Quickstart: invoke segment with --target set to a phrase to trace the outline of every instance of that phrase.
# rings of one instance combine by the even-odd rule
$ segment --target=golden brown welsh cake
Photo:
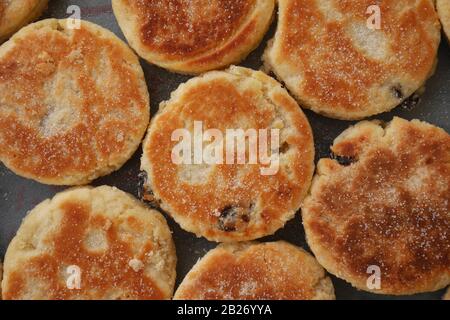
[[[104,186],[96,188],[77,188],[57,194],[53,199],[42,202],[28,214],[8,248],[4,262],[3,299],[168,299],[172,297],[175,279],[176,255],[171,233],[162,215],[155,211],[147,208],[131,196],[115,188]]]
[[[17,174],[46,184],[67,185],[85,184],[98,177],[109,173],[121,167],[132,155],[140,144],[148,125],[149,117],[149,98],[144,76],[136,55],[112,33],[101,27],[88,22],[82,22],[80,29],[70,29],[64,20],[49,19],[32,24],[24,28],[0,47],[0,161]]]
[[[270,243],[245,243],[221,245],[207,253],[192,269],[186,276],[174,295],[174,299],[197,300],[213,299],[218,300],[241,300],[245,299],[254,300],[335,300],[333,284],[323,269],[312,256],[302,249],[282,241]]]
[[[0,0],[0,44],[11,35],[20,29],[21,27],[38,18],[47,7],[48,0]]]
[[[278,28],[264,55],[265,66],[283,81],[302,106],[329,117],[341,119],[359,119],[390,110],[398,105],[421,87],[434,70],[440,38],[440,26],[432,0],[392,0],[377,2],[381,12],[380,29],[375,29],[369,24],[371,16],[366,14],[368,7],[375,4],[373,0],[279,0],[279,13]]]
[[[170,0],[112,0],[114,13],[122,30],[130,44],[138,54],[149,62],[176,72],[195,74],[228,66],[233,63],[238,63],[244,58],[259,44],[270,24],[273,15],[275,4],[275,0],[202,0],[192,1]]]
[[[450,300],[450,288],[449,288],[443,298],[445,300]]]
[[[320,159],[310,193],[302,207],[302,215],[308,243],[320,264],[331,273],[349,282],[359,289],[385,294],[404,295],[438,290],[450,285],[450,137],[444,130],[417,120],[409,121],[395,117],[385,128],[379,121],[362,122],[346,130],[335,140],[332,150],[337,159]],[[367,281],[377,266],[380,272],[381,288],[367,286]]]
[[[444,31],[448,39],[450,39],[450,1],[448,0],[438,0],[436,1],[437,11]]]
[[[295,101],[280,84],[263,73],[240,67],[232,67],[226,71],[215,71],[193,79],[182,85],[173,93],[170,100],[162,103],[159,112],[152,121],[143,144],[143,153],[141,167],[147,174],[148,178],[145,187],[155,203],[166,211],[186,230],[211,240],[225,242],[251,240],[273,233],[284,225],[289,219],[293,218],[309,188],[314,168],[314,151],[312,131],[307,119]],[[176,137],[177,130],[185,131],[193,141],[198,141],[195,127],[202,126],[204,150],[194,147],[181,156],[175,151],[184,140]],[[242,158],[237,156],[237,139],[227,138],[227,130],[241,130],[247,139],[240,145],[245,152]],[[217,155],[222,154],[222,162],[208,160],[208,149],[218,147]],[[250,129],[266,135],[267,142],[250,140]],[[223,137],[204,138],[209,129],[218,131]],[[199,161],[190,161],[197,150],[200,154]],[[234,144],[236,153],[229,152],[228,143]],[[251,163],[249,153],[254,149],[255,161]],[[265,154],[273,159],[270,164],[263,159]],[[180,156],[188,161],[179,161]]]

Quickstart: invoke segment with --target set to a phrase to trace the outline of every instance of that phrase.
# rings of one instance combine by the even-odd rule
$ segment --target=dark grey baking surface
[[[44,185],[19,177],[0,164],[0,257],[2,261],[8,245],[18,229],[22,219],[35,205],[65,188]],[[410,110],[401,106],[391,112],[380,115],[374,118],[390,121],[394,115],[409,119],[417,118],[441,127],[450,132],[449,108],[450,104],[450,50],[447,42],[443,40],[439,52],[439,61],[435,75],[427,82],[426,91],[419,105]],[[59,0],[50,0],[49,8],[42,18],[54,17],[59,18],[67,17],[66,10],[69,5],[80,5],[82,18],[96,23],[112,31],[124,39],[114,17],[109,0],[75,0],[71,1]],[[178,258],[177,275],[177,286],[198,259],[216,245],[182,230],[171,218],[166,215],[175,240]],[[160,102],[169,98],[171,92],[191,77],[174,74],[141,61],[147,81],[151,98],[151,111],[155,113]],[[316,150],[316,159],[330,156],[329,148],[334,138],[352,123],[324,118],[309,111],[305,111],[314,131]],[[105,184],[117,187],[136,196],[138,191],[138,178],[141,150],[139,150],[118,172],[92,182],[96,186]],[[338,299],[440,299],[445,291],[402,297],[394,297],[371,294],[356,290],[344,281],[332,277]],[[276,234],[261,240],[273,240],[282,239],[308,249],[305,239],[300,216],[298,215]],[[258,49],[253,52],[241,65],[255,69],[261,68],[261,56],[267,41],[274,35],[276,21]]]

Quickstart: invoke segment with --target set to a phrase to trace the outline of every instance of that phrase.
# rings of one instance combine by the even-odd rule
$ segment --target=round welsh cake
[[[186,276],[177,290],[174,299],[193,300],[203,300],[207,299],[222,300],[329,300],[335,299],[333,286],[329,277],[327,277],[324,270],[310,254],[299,248],[282,241],[270,243],[246,243],[221,245],[207,253],[192,269]]]
[[[308,243],[320,264],[331,273],[349,282],[359,289],[381,294],[404,295],[438,290],[450,284],[450,137],[444,130],[417,120],[408,121],[395,117],[388,125],[376,121],[360,123],[343,132],[334,142],[332,149],[336,159],[320,159],[310,193],[301,209]]]
[[[96,188],[76,188],[57,194],[53,199],[42,202],[28,214],[8,248],[4,263],[4,279],[2,285],[3,299],[30,299],[34,300],[53,299],[168,299],[172,297],[175,279],[176,255],[171,233],[162,215],[155,211],[147,208],[131,196],[115,188],[104,186]]]
[[[275,0],[201,0],[191,1],[169,0],[112,0],[115,15],[122,30],[130,44],[141,57],[152,63],[175,72],[195,74],[224,67],[241,61],[259,44],[268,28],[272,19],[275,5]]]
[[[143,154],[141,167],[147,176],[144,188],[149,199],[166,211],[186,230],[211,240],[225,242],[250,240],[272,234],[294,216],[309,188],[314,168],[314,151],[312,131],[307,119],[295,101],[280,84],[263,73],[240,67],[233,67],[228,70],[211,72],[182,84],[172,95],[170,100],[162,103],[159,112],[152,121],[143,144]]]
[[[49,19],[32,24],[24,28],[0,47],[0,161],[17,174],[46,184],[65,185],[85,184],[96,178],[107,174],[121,167],[133,154],[139,145],[147,129],[149,118],[149,97],[143,73],[136,56],[126,45],[110,32],[103,28],[88,22],[81,22],[80,28],[73,28],[64,20]]]
[[[348,120],[359,119],[391,110],[417,91],[434,71],[438,47],[440,42],[440,27],[433,0],[388,0],[384,1],[362,0],[280,0],[278,26],[274,39],[269,44],[264,56],[265,67],[283,81],[302,106],[329,117]]]

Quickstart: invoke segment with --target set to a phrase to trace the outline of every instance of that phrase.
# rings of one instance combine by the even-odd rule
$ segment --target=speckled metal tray
[[[0,164],[0,256],[2,260],[8,245],[15,234],[24,216],[36,205],[43,200],[52,196],[65,188],[44,185],[19,177]],[[450,49],[447,42],[443,40],[439,52],[439,61],[435,75],[427,83],[425,93],[418,105],[397,107],[394,111],[377,116],[378,119],[391,120],[395,115],[408,119],[418,118],[441,127],[450,132],[449,108],[450,104]],[[69,5],[77,4],[81,9],[81,17],[105,27],[124,39],[112,11],[110,0],[50,0],[49,7],[42,18],[64,18],[69,16],[66,12]],[[177,285],[199,258],[216,245],[202,238],[196,238],[193,234],[183,231],[170,217],[166,215],[175,240],[178,255],[177,278]],[[153,115],[157,110],[160,102],[169,98],[171,92],[191,77],[174,74],[141,61],[145,74],[151,98],[151,110]],[[337,136],[353,122],[333,120],[323,117],[306,110],[305,112],[314,130],[316,151],[316,160],[330,155],[329,147]],[[119,171],[93,182],[93,186],[106,185],[114,186],[137,196],[138,192],[138,179],[141,150],[138,150],[134,156]],[[371,294],[357,290],[342,280],[332,277],[338,299],[440,299],[444,291],[411,296],[395,297]],[[283,239],[308,250],[299,214],[276,234],[261,240],[274,240]],[[267,42],[275,33],[276,21],[261,44],[241,65],[255,69],[261,68],[261,57]]]

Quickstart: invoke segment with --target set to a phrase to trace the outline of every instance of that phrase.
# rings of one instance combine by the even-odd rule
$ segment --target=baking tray
[[[19,177],[0,164],[0,256],[2,261],[8,245],[18,229],[22,220],[30,209],[42,201],[65,189],[64,187],[47,186]],[[395,116],[411,119],[417,118],[434,124],[450,132],[449,108],[450,104],[450,49],[446,41],[442,40],[439,52],[439,61],[436,72],[426,85],[426,90],[418,105],[411,104],[398,107],[391,112],[379,115],[373,118],[389,121]],[[50,0],[48,9],[42,18],[68,18],[67,9],[69,5],[78,5],[81,9],[81,18],[98,24],[112,31],[122,39],[124,38],[113,14],[110,0]],[[183,230],[166,214],[165,214],[173,234],[178,256],[177,275],[177,286],[199,258],[217,245]],[[191,77],[171,73],[141,60],[151,97],[151,113],[155,114],[160,102],[168,99],[171,92]],[[330,156],[330,146],[335,138],[345,129],[354,122],[329,119],[305,110],[314,132],[315,137],[316,159]],[[141,150],[139,150],[120,170],[93,182],[93,186],[106,185],[114,186],[138,197],[139,188],[138,174],[139,174]],[[337,299],[439,299],[444,295],[444,291],[408,296],[397,297],[372,294],[357,290],[344,281],[332,276]],[[282,239],[309,250],[301,223],[300,213],[275,235],[261,239],[267,241]],[[240,65],[255,69],[261,69],[261,57],[267,42],[274,34],[276,26],[275,20],[261,45]]]

